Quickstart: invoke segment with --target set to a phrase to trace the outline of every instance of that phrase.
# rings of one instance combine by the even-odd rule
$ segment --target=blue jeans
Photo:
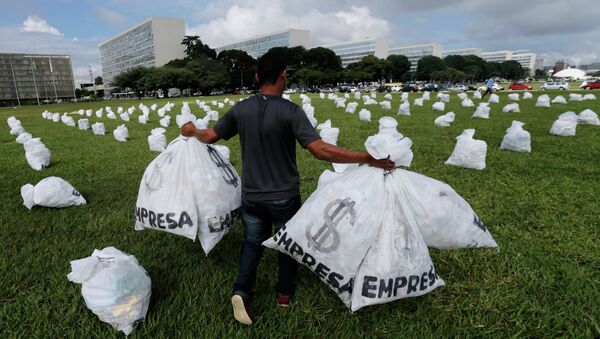
[[[249,300],[253,297],[253,288],[255,284],[257,268],[263,253],[264,248],[261,243],[272,236],[272,225],[274,224],[276,232],[288,221],[294,216],[301,206],[301,200],[300,195],[289,199],[265,201],[242,201],[241,211],[244,228],[244,240],[241,251],[239,263],[239,274],[232,293],[241,295],[244,299]],[[295,281],[298,263],[288,255],[278,252],[278,282],[275,288],[277,293],[291,295],[295,289]]]

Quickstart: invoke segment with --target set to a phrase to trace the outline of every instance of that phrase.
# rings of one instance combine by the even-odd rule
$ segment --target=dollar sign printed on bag
[[[238,183],[238,179],[233,170],[229,164],[223,160],[220,154],[214,147],[207,145],[209,153],[211,159],[215,164],[218,167],[222,170],[224,174],[223,178],[227,184],[237,187]]]
[[[350,213],[350,224],[354,225],[356,218],[356,212],[354,209],[355,202],[348,198],[343,199],[337,199],[329,203],[324,210],[324,223],[313,236],[311,233],[312,226],[307,229],[306,234],[308,241],[308,246],[313,248],[318,251],[325,253],[333,251],[339,246],[340,240],[340,236],[336,229],[337,226],[346,215]],[[331,237],[330,243],[326,246],[325,243]]]
[[[487,232],[487,230],[484,224],[480,218],[475,214],[474,215],[474,219],[473,223],[478,227],[485,232]]]

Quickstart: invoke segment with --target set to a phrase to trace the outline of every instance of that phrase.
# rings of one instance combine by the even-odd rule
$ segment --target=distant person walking
[[[486,89],[483,95],[482,96],[482,100],[487,94],[491,94],[493,92],[493,88],[495,81],[495,77],[490,77],[487,82],[486,85]]]

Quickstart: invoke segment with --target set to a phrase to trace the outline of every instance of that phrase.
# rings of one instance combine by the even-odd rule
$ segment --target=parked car
[[[338,91],[341,93],[350,93],[351,91],[351,87],[354,87],[350,84],[340,84],[338,87]]]
[[[579,87],[582,89],[588,90],[595,89],[600,89],[600,79],[595,79],[597,80],[591,80],[583,82],[581,86]]]
[[[470,91],[476,91],[478,88],[475,86],[470,84],[468,85],[467,86],[467,90]]]
[[[505,88],[495,83],[494,84],[492,88],[493,91],[501,91]],[[487,88],[486,86],[482,86],[478,88],[478,91],[483,92],[485,92]]]
[[[390,88],[392,92],[401,92],[403,88],[401,85],[391,85]]]
[[[402,93],[403,92],[418,92],[419,90],[418,86],[415,84],[408,84],[401,88]]]
[[[569,84],[565,82],[547,82],[539,88],[541,89],[539,90],[569,90],[570,88]]]
[[[509,84],[508,89],[511,90],[532,90],[532,86],[521,83],[514,82],[514,83]]]
[[[439,88],[440,87],[436,84],[425,84],[421,89],[421,91],[436,92],[438,92]]]
[[[467,89],[468,88],[464,85],[460,84],[456,84],[449,87],[448,90],[452,92],[465,92]]]

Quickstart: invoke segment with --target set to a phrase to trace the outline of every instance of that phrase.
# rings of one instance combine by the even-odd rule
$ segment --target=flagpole
[[[33,59],[34,58],[30,57],[30,61],[32,72],[32,73],[36,95],[38,105],[40,105],[39,99],[39,95],[36,81],[35,77],[34,68]]]
[[[17,97],[18,104],[19,108],[21,106],[20,103],[19,93],[15,77],[12,61],[12,58],[10,54],[9,55],[9,61],[10,63],[13,80]]]

